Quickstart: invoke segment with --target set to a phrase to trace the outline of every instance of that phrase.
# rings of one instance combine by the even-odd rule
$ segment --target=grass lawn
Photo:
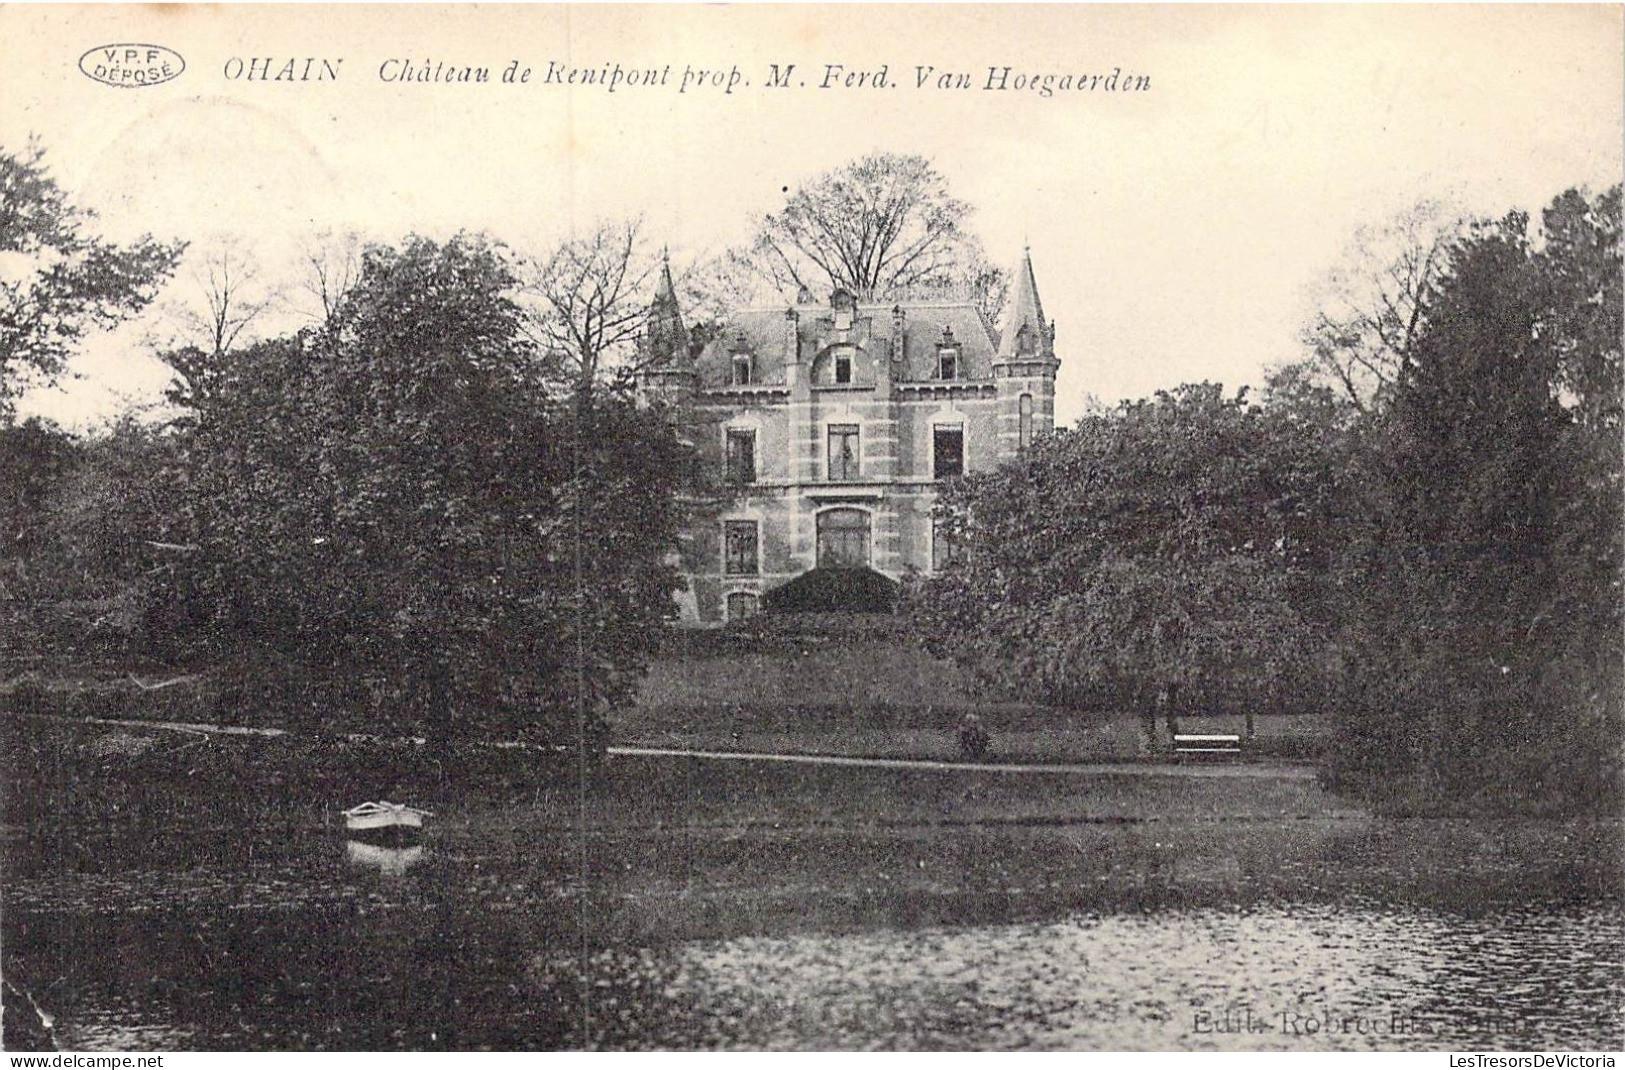
[[[995,762],[1096,762],[1143,759],[1148,752],[1138,718],[1124,713],[1057,709],[987,691],[955,664],[933,658],[898,625],[874,634],[702,634],[670,637],[667,651],[652,660],[633,704],[610,715],[611,744],[639,747],[939,759],[958,757],[957,731],[966,714],[975,713],[992,739],[988,759]],[[128,674],[105,671],[98,676],[64,673],[47,680],[19,680],[0,690],[0,712],[277,727],[285,724],[262,709],[223,701],[217,672],[190,673],[158,690],[143,689]],[[1306,715],[1259,715],[1251,751],[1259,757],[1313,760],[1328,730],[1322,718]],[[1184,717],[1179,721],[1182,731],[1244,733],[1242,716]],[[343,709],[334,709],[327,732],[359,731],[368,726],[346,723]],[[174,677],[172,672],[148,671],[150,682]]]
[[[634,707],[612,717],[612,742],[632,746],[878,757],[956,758],[958,728],[966,713],[975,713],[992,737],[990,760],[1053,762],[1129,760],[1145,756],[1147,750],[1138,718],[1124,714],[1062,710],[988,693],[956,666],[934,658],[905,637],[896,636],[821,642],[817,636],[781,638],[769,649],[738,648],[684,653],[654,659]],[[1268,756],[1312,758],[1325,734],[1324,723],[1312,716],[1256,717],[1254,750]],[[1242,716],[1181,717],[1181,731],[1244,734]]]

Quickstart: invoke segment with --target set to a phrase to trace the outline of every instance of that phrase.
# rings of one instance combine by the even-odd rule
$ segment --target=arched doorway
[[[864,568],[870,565],[870,515],[863,510],[852,508],[835,508],[819,513],[817,517],[817,568]]]

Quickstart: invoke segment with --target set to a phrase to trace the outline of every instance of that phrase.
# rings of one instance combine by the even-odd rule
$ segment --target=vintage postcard
[[[0,7],[0,946],[8,1052],[707,1050],[1536,1051],[1606,1067],[1625,1042],[1620,229],[1625,55],[1621,6],[50,5]]]

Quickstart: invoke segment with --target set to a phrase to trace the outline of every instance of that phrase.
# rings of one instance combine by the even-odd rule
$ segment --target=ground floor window
[[[817,519],[817,563],[819,568],[856,568],[869,566],[870,534],[870,516],[860,509],[838,508],[819,513]]]
[[[746,620],[756,615],[759,610],[759,601],[757,595],[749,592],[732,592],[726,596],[726,619],[730,622],[736,622]]]
[[[724,573],[730,575],[755,575],[759,573],[759,526],[755,520],[741,521],[726,521],[724,525]]]

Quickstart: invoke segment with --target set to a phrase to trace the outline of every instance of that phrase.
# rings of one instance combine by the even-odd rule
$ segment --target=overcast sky
[[[1109,403],[1187,381],[1257,382],[1266,365],[1295,359],[1312,286],[1336,263],[1355,226],[1379,222],[1422,197],[1444,198],[1480,214],[1539,208],[1568,186],[1619,182],[1622,166],[1622,24],[1618,6],[1293,7],[674,7],[372,8],[305,5],[287,8],[8,6],[0,9],[0,54],[6,74],[0,143],[13,150],[38,133],[59,181],[117,237],[143,232],[197,240],[231,234],[275,257],[316,229],[350,227],[379,240],[480,228],[516,245],[539,244],[599,217],[642,213],[679,262],[741,240],[786,187],[875,149],[928,155],[976,212],[972,225],[998,260],[1012,262],[1029,243],[1046,312],[1058,323],[1058,420],[1075,419],[1090,393]],[[79,426],[158,393],[166,374],[142,349],[142,324],[95,341],[75,364],[86,377],[25,406]],[[158,87],[112,89],[80,74],[80,54],[109,42],[152,42],[185,57],[185,73]],[[1019,72],[1149,75],[1146,92],[984,90],[989,66]],[[548,64],[671,68],[668,85],[617,90],[541,84]],[[379,70],[389,59],[490,68],[492,85],[386,83]],[[338,81],[264,82],[228,77],[238,63],[340,59]],[[893,87],[819,89],[828,63],[850,72],[886,70]],[[677,89],[688,67],[739,71],[746,87]],[[915,89],[917,65],[970,75],[970,90]],[[512,59],[533,70],[530,85],[502,85],[498,76]],[[765,87],[770,63],[797,65],[791,87]]]

